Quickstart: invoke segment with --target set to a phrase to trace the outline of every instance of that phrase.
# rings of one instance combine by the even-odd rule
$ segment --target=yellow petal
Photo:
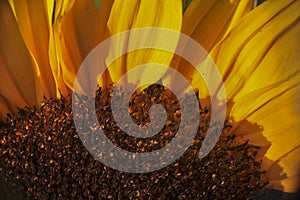
[[[53,61],[53,69],[57,83],[63,87],[63,82],[70,88],[72,89],[74,80],[77,72],[82,62],[90,51],[104,39],[105,35],[105,29],[110,9],[112,5],[112,1],[102,1],[100,7],[100,12],[98,9],[93,0],[87,0],[85,1],[77,1],[73,2],[63,1],[57,1],[55,20],[53,30],[53,38],[51,38],[51,46],[50,56],[58,59],[58,62]]]
[[[194,0],[187,9],[183,17],[183,21],[182,32],[190,36],[198,42],[208,51],[212,50],[211,49],[232,27],[238,21],[247,13],[251,10],[253,2],[252,0],[236,0],[232,1],[228,0],[214,0],[210,1],[202,0]]]
[[[120,32],[136,28],[151,27],[165,28],[180,31],[182,20],[182,8],[181,1],[177,0],[170,0],[160,1],[156,0],[128,1],[118,0],[114,3],[108,23],[109,33],[113,35]],[[149,49],[147,50],[139,50],[134,52],[128,53],[126,57],[125,56],[115,61],[111,67],[110,72],[113,81],[116,82],[123,73],[139,65],[149,63],[157,63],[167,65],[169,64],[174,54],[159,50]],[[147,78],[147,76],[154,76],[165,71],[165,69],[160,69],[157,68],[149,70],[144,70],[142,74],[129,74],[129,82],[134,82],[139,78]],[[135,38],[131,37],[128,39],[129,45],[133,45],[138,44],[142,45],[145,43],[149,42],[149,35],[145,34],[142,38]],[[156,43],[162,42],[163,37],[165,41],[165,35],[151,35],[151,42]],[[117,48],[125,48],[125,43],[116,41],[111,47],[111,51]],[[171,42],[176,44],[177,40]],[[157,76],[157,80],[162,77]]]
[[[18,26],[13,13],[7,1],[0,1],[0,24],[2,28],[0,30],[0,69],[1,73],[0,80],[0,93],[8,102],[13,107],[22,107],[26,105],[37,105],[41,101],[43,97],[42,90],[40,83],[35,73],[36,66],[35,66],[29,51],[27,49],[18,28]]]
[[[300,5],[300,1],[292,1],[288,0],[276,1],[270,1],[266,2],[254,10],[242,19],[232,30],[212,51],[212,56],[220,70],[224,80],[228,98],[233,101],[249,92],[253,91],[265,86],[284,80],[298,72],[300,68],[300,59],[299,61],[300,50],[299,46],[300,40],[300,15],[299,11]]]
[[[34,58],[37,65],[36,71],[37,75],[41,81],[41,86],[46,97],[56,97],[56,88],[49,61],[48,50],[49,52],[49,27],[51,22],[48,18],[52,18],[52,12],[54,4],[54,0],[46,1],[36,1],[32,0],[18,1],[15,0],[10,2],[14,9],[18,24],[19,29],[26,45],[26,46]]]
[[[111,36],[127,30],[131,29],[135,17],[136,17],[139,7],[139,5],[140,1],[136,0],[128,1],[116,0],[113,5],[111,11],[107,25],[108,27],[110,37]],[[114,62],[110,67],[109,72],[113,82],[117,82],[117,81],[126,71],[126,63],[125,56],[123,56],[114,61]],[[116,49],[122,49],[126,48],[124,42],[122,41],[117,40],[114,44],[110,45],[112,46],[110,50],[112,52]]]
[[[271,85],[250,93],[238,99],[234,104],[230,113],[230,116],[234,118],[234,121],[239,122],[233,129],[236,134],[241,134],[246,139],[248,139],[248,134],[252,135],[253,134],[263,133],[263,136],[267,138],[268,141],[272,142],[276,141],[280,142],[279,138],[287,135],[291,137],[294,133],[295,138],[299,138],[297,132],[299,129],[295,128],[295,132],[288,129],[293,129],[295,126],[299,128],[297,121],[299,118],[299,106],[298,104],[300,96],[299,95],[300,87],[299,83],[300,77],[299,75],[290,80]],[[249,129],[249,122],[261,127],[253,130]],[[274,155],[272,155],[272,158],[278,158],[275,151]],[[288,134],[282,134],[282,132],[286,132],[288,130]],[[288,120],[280,120],[280,119],[290,118]],[[300,141],[294,140],[293,142],[299,143]],[[253,144],[260,146],[258,143],[254,143]],[[286,140],[280,141],[285,142]]]
[[[300,137],[299,133],[300,127],[300,109],[299,105],[300,99],[300,74],[284,82],[280,82],[263,88],[248,94],[241,98],[239,98],[233,106],[230,114],[236,122],[241,122],[234,125],[233,132],[245,140],[250,140],[250,143],[259,146],[269,146],[264,156],[263,169],[267,169],[275,162],[281,162],[282,159],[292,151],[300,146]],[[284,171],[290,168],[294,168],[300,166],[300,159],[293,159],[293,162],[288,162],[282,165]],[[268,177],[273,180],[279,175],[278,174],[269,172]],[[249,122],[259,127],[259,129],[254,129],[249,126]],[[291,183],[290,180],[283,179],[288,183]]]
[[[244,1],[238,0],[231,1],[229,0],[215,0],[211,1],[201,0],[193,0],[184,14],[183,19],[182,32],[188,35],[192,38],[196,40],[203,48],[209,52],[217,42],[221,40],[224,35],[245,15],[251,10],[252,5],[253,1],[249,0]],[[206,98],[209,93],[206,88],[206,85],[203,81],[200,75],[184,60],[177,56],[172,60],[171,66],[175,68],[191,82],[192,86],[200,91],[201,98]],[[191,51],[189,46],[187,46],[185,51]],[[171,81],[176,82],[176,77]]]
[[[54,21],[56,22],[66,14],[72,7],[75,1],[76,0],[57,0],[55,4]]]
[[[296,148],[284,155],[279,159],[275,162],[272,162],[272,164],[267,170],[267,171],[266,175],[269,181],[269,185],[275,189],[281,190],[287,192],[295,192],[299,191],[299,187],[300,165],[299,157],[300,153],[300,148],[299,146]],[[274,174],[278,174],[278,176],[274,176]]]
[[[110,35],[114,35],[123,31],[125,31],[131,29],[134,19],[135,18],[137,14],[139,9],[140,1],[136,0],[128,1],[127,2],[119,0],[115,0],[113,4],[107,24],[109,32]]]

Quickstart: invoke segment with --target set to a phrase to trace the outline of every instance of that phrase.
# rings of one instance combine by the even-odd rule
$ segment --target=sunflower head
[[[2,158],[0,168],[5,181],[18,185],[27,197],[40,198],[72,198],[92,196],[109,199],[134,196],[140,198],[205,198],[210,196],[221,197],[254,198],[257,191],[260,195],[267,188],[292,193],[299,190],[300,154],[299,119],[300,86],[299,81],[300,29],[299,0],[262,1],[244,0],[167,0],[161,1],[157,0],[108,0],[64,1],[60,0],[38,1],[29,0],[25,1],[5,0],[0,2],[0,25],[5,28],[0,29],[0,114],[3,119],[0,123],[0,154]],[[190,123],[196,121],[195,135],[188,137],[189,131],[183,131],[182,143],[189,139],[191,145],[185,149],[181,143],[176,145],[186,151],[163,169],[143,174],[132,174],[111,169],[96,160],[83,145],[89,142],[103,143],[103,138],[81,138],[76,122],[76,116],[84,120],[80,127],[85,131],[103,130],[113,144],[136,155],[156,150],[173,142],[181,126],[190,128]],[[111,100],[124,96],[128,99],[118,112],[124,111],[132,126],[113,109],[122,104],[110,104]],[[159,126],[162,121],[157,137],[150,134],[145,138],[133,138],[135,130],[147,127],[149,133]],[[78,104],[77,113],[73,109],[76,102],[71,96],[91,93],[92,98],[86,97],[80,98],[92,111]],[[159,112],[152,115],[150,107],[160,103],[165,109],[163,117],[155,119]],[[192,95],[196,96],[195,108],[191,109]],[[180,102],[186,103],[186,114]],[[94,120],[85,118],[91,112]],[[141,163],[136,162],[140,167],[148,168]],[[220,115],[223,120],[213,120]],[[101,124],[97,129],[95,122]],[[202,53],[198,54],[199,46]],[[221,134],[214,135],[209,132]]]

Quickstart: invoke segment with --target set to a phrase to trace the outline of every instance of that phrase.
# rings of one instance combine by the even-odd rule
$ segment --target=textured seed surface
[[[187,150],[183,156],[167,167],[150,173],[140,174],[134,174],[122,172],[107,167],[92,156],[83,145],[76,131],[71,110],[71,98],[49,99],[44,101],[40,107],[28,107],[20,109],[18,113],[13,116],[8,116],[4,122],[0,122],[0,153],[1,159],[0,168],[2,189],[6,188],[2,196],[18,199],[151,199],[254,199],[264,193],[266,182],[264,178],[264,174],[260,169],[260,162],[255,161],[255,156],[259,148],[246,143],[237,143],[235,136],[227,134],[230,124],[226,123],[221,138],[209,155],[202,159],[198,159],[198,152],[208,127],[210,114],[207,108],[200,108],[201,118],[198,131],[192,146]],[[146,125],[150,122],[148,110],[155,102],[164,106],[167,111],[167,118],[165,126],[158,134],[150,138],[138,139],[128,135],[120,130],[113,118],[110,107],[111,93],[110,89],[103,90],[99,88],[96,94],[96,112],[99,118],[99,125],[95,126],[86,121],[89,128],[102,128],[108,137],[116,145],[131,152],[146,152],[161,148],[174,137],[181,121],[181,110],[177,99],[170,91],[160,85],[152,85],[150,89],[145,90],[141,93],[132,95],[129,110],[134,122],[142,126]],[[85,98],[86,103],[94,103],[92,99]]]

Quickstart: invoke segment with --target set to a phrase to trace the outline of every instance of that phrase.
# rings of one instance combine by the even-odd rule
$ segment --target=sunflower
[[[193,38],[207,50],[218,67],[223,79],[228,99],[227,106],[227,118],[232,125],[230,132],[236,134],[241,142],[246,141],[255,146],[262,147],[258,155],[269,182],[269,187],[286,192],[294,192],[298,189],[300,161],[298,157],[300,153],[299,96],[300,42],[300,2],[296,0],[270,0],[255,8],[253,0],[193,0],[182,13],[182,2],[177,0],[155,1],[151,0],[113,1],[82,1],[78,0],[66,1],[35,1],[31,0],[23,1],[0,1],[0,22],[1,26],[0,35],[0,67],[2,75],[0,79],[0,113],[3,119],[7,113],[16,113],[19,107],[38,105],[45,98],[60,98],[71,94],[76,74],[81,64],[90,51],[105,39],[124,31],[137,28],[150,27],[165,28],[181,32]],[[135,66],[145,63],[158,63],[169,65],[186,77],[194,88],[200,90],[203,106],[210,107],[209,101],[205,101],[209,96],[199,74],[183,59],[170,53],[159,50],[144,50],[129,53],[116,60],[102,78],[100,84],[104,86],[116,82],[122,75]]]

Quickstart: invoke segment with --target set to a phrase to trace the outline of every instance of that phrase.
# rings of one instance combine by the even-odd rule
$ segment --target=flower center
[[[199,112],[201,116],[198,131],[191,146],[182,156],[169,166],[159,170],[142,174],[134,174],[117,171],[106,166],[94,158],[84,147],[77,134],[72,117],[71,108],[71,98],[50,99],[43,102],[40,108],[32,107],[20,108],[18,113],[12,117],[8,117],[5,122],[0,123],[1,132],[0,136],[1,176],[2,182],[10,185],[10,191],[19,190],[28,198],[76,198],[81,197],[85,199],[89,197],[108,199],[136,197],[143,199],[168,199],[172,198],[187,199],[200,199],[204,198],[223,199],[230,199],[235,198],[240,199],[255,198],[263,193],[267,183],[264,179],[264,174],[261,170],[260,163],[255,161],[259,148],[251,145],[246,142],[240,144],[234,134],[227,134],[231,124],[226,123],[219,141],[208,155],[201,159],[197,158],[199,151],[209,125],[210,115],[208,108],[201,108]],[[148,110],[154,104],[160,104],[166,108],[167,118],[164,128],[155,136],[148,138],[135,138],[126,134],[118,127],[113,118],[110,105],[112,90],[99,88],[96,93],[96,112],[98,116],[100,126],[113,143],[121,148],[129,151],[142,153],[159,149],[171,141],[175,136],[181,121],[181,110],[178,101],[172,92],[162,86],[155,84],[141,92],[132,94],[129,105],[129,112],[134,122],[140,126],[146,126],[151,122]],[[85,99],[94,103],[92,99]],[[123,91],[118,91],[121,96]]]

